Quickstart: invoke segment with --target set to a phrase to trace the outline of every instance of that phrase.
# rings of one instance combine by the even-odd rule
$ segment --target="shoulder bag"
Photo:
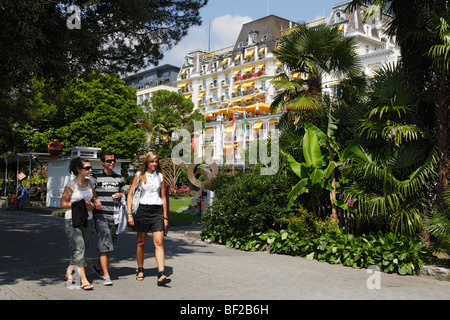
[[[134,189],[132,203],[131,208],[131,212],[133,215],[133,217],[136,213],[138,209],[141,195],[141,184],[139,180],[138,181],[138,182]]]

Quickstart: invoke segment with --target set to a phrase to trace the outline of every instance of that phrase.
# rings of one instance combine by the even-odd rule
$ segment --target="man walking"
[[[116,231],[116,227],[114,220],[114,201],[121,201],[124,184],[122,176],[113,171],[116,161],[114,153],[106,151],[101,154],[101,163],[104,169],[100,174],[92,174],[94,181],[95,188],[98,198],[103,206],[103,210],[93,210],[93,215],[95,223],[96,232],[98,237],[98,246],[99,258],[93,269],[102,280],[104,285],[113,285],[109,273],[109,258],[110,252],[114,250],[114,245],[117,238]]]

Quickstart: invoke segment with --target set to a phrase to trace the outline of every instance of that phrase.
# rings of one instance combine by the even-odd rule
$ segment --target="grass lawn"
[[[182,208],[187,208],[191,203],[191,198],[189,197],[185,198],[177,199],[170,197],[169,200],[169,206],[170,224],[175,225],[185,224],[189,224],[193,222],[200,222],[200,215],[184,214],[176,211]]]

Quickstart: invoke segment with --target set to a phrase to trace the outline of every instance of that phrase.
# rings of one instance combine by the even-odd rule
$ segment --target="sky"
[[[334,5],[344,2],[344,0],[209,0],[208,4],[199,11],[202,19],[202,25],[191,27],[186,37],[182,39],[180,43],[165,54],[164,60],[160,61],[160,65],[166,64],[170,64],[181,67],[185,56],[188,52],[197,49],[201,49],[208,50],[210,45],[210,51],[221,49],[233,45],[238,35],[243,24],[272,14],[296,22],[308,22],[320,17],[329,16]],[[209,29],[210,31],[210,44],[208,37]]]

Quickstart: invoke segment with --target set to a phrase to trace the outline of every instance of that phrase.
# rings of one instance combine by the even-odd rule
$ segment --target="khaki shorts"
[[[86,267],[86,251],[89,246],[90,237],[94,231],[94,223],[92,219],[87,221],[87,227],[81,226],[75,229],[72,225],[72,219],[65,219],[65,229],[69,244],[69,248],[71,261],[71,264],[81,267]]]
[[[94,214],[95,228],[98,237],[97,250],[100,253],[109,252],[114,250],[114,246],[116,242],[117,238],[116,230],[116,226],[114,223],[114,216],[106,214]]]

